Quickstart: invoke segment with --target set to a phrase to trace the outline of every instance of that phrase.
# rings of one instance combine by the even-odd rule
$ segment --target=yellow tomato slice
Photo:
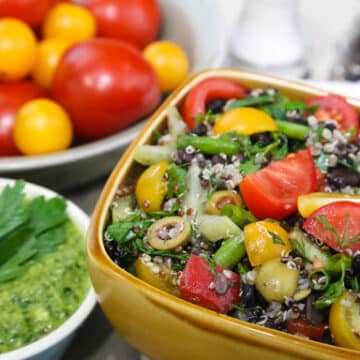
[[[147,212],[155,211],[159,211],[162,203],[167,192],[167,183],[164,178],[164,177],[168,163],[167,161],[162,161],[152,165],[145,170],[140,176],[136,184],[135,193],[138,205],[142,209]]]
[[[343,193],[335,193],[317,192],[308,194],[299,196],[297,203],[298,210],[301,216],[305,218],[311,215],[314,211],[323,206],[333,202],[342,201],[352,201],[360,204],[360,195],[351,195]]]
[[[213,130],[215,135],[222,134],[230,131],[234,131],[238,133],[246,135],[250,135],[256,133],[268,131],[273,131],[277,130],[277,126],[273,119],[269,115],[263,111],[253,108],[244,107],[231,110],[226,112],[219,117],[216,122]]]
[[[360,303],[356,301],[355,297],[351,295],[351,293],[346,291],[330,308],[329,321],[330,329],[334,340],[337,345],[348,348],[360,350]]]
[[[279,224],[267,221],[260,221],[246,225],[244,229],[244,242],[249,259],[252,266],[260,265],[271,259],[277,258],[284,254],[288,253],[291,249],[288,238],[289,238],[287,231],[280,226]]]

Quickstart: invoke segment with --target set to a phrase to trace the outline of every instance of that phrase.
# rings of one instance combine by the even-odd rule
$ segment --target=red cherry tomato
[[[13,129],[15,121],[15,116],[19,108],[26,102],[33,99],[46,96],[44,92],[38,85],[27,81],[12,83],[4,83],[0,84],[0,156],[9,156],[18,155],[19,151],[15,145],[13,137]]]
[[[330,95],[326,96],[321,96],[313,97],[309,99],[305,102],[307,106],[320,105],[315,114],[315,115],[319,121],[326,120],[330,118],[337,121],[341,130],[346,132],[351,128],[353,128],[355,132],[354,138],[358,137],[359,131],[359,118],[355,107],[348,103],[343,97],[336,95]]]
[[[9,17],[16,18],[21,20],[25,22],[32,27],[36,27],[41,24],[47,12],[50,7],[50,0],[0,0],[0,18]]]
[[[84,139],[90,140],[109,135],[128,126],[128,125],[153,111],[160,101],[160,90],[157,76],[151,66],[142,56],[139,50],[128,44],[112,39],[94,39],[74,46],[67,51],[61,59],[55,72],[52,84],[52,92],[54,99],[62,105],[69,114],[74,124],[76,134]]]
[[[304,230],[330,247],[339,252],[350,251],[354,253],[360,249],[360,240],[359,236],[360,232],[360,204],[349,201],[340,201],[327,204],[318,209],[307,218],[303,226]]]
[[[245,97],[247,89],[242,85],[232,80],[220,78],[208,78],[199,83],[190,91],[185,100],[182,110],[182,115],[186,123],[192,128],[196,125],[196,116],[199,114],[206,114],[206,103],[219,98],[223,99],[240,98]]]
[[[307,149],[289,155],[283,160],[273,162],[268,166],[256,172],[247,175],[240,183],[240,191],[247,206],[254,215],[260,219],[269,218],[282,219],[296,211],[298,196],[315,191],[317,187],[315,166],[310,151]]]
[[[84,4],[93,14],[97,20],[98,35],[106,37],[115,38],[132,44],[142,49],[148,44],[156,39],[159,32],[161,16],[160,9],[156,0],[89,0]]]
[[[240,282],[240,276],[234,272],[229,271],[229,276],[225,278],[228,283],[228,287],[224,294],[218,294],[213,286],[215,282],[215,277],[214,273],[223,274],[224,268],[218,265],[214,267],[214,272],[212,272],[211,267],[207,261],[207,260],[197,255],[191,254],[180,277],[179,291],[182,298],[191,302],[221,313],[227,313],[232,309],[232,305],[235,305],[239,303]]]
[[[296,334],[301,336],[305,336],[311,339],[319,341],[323,338],[325,330],[325,325],[323,324],[313,324],[309,321],[307,319],[301,318],[297,318],[299,319],[295,319],[286,321],[285,325],[288,332],[292,334]]]

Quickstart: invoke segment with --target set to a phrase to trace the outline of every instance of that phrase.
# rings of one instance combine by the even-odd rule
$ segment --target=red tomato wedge
[[[313,324],[309,321],[303,318],[297,318],[299,319],[295,319],[287,321],[286,321],[285,325],[288,332],[292,334],[303,336],[305,336],[311,339],[316,340],[321,340],[324,334],[325,330],[325,325],[323,324]]]
[[[203,80],[199,83],[190,91],[185,100],[182,110],[182,116],[191,129],[196,125],[196,116],[199,114],[206,114],[206,103],[216,99],[228,99],[235,98],[237,99],[242,98],[246,95],[247,89],[246,87],[232,80],[214,77]]]
[[[320,105],[315,114],[316,118],[320,121],[326,120],[330,118],[337,121],[339,125],[341,130],[346,132],[351,128],[353,128],[355,132],[354,138],[358,137],[359,131],[359,119],[358,114],[354,106],[348,103],[343,97],[336,95],[330,95],[326,96],[321,96],[313,97],[305,101],[306,106]]]
[[[250,211],[259,219],[269,218],[282,219],[296,211],[298,196],[315,191],[317,187],[315,166],[310,151],[307,149],[289,155],[283,160],[273,162],[268,166],[258,171],[248,175],[240,182],[240,191],[245,202]]]
[[[207,260],[197,255],[191,254],[181,275],[179,287],[181,297],[193,303],[221,313],[228,313],[232,308],[232,304],[239,304],[240,280],[240,276],[234,272],[226,270],[228,276],[223,275],[224,269],[220,265],[215,265],[213,270]],[[215,285],[215,276],[214,272],[223,276],[228,283],[227,291],[221,295],[217,293],[214,287]]]
[[[345,251],[350,254],[360,250],[360,204],[349,201],[340,201],[325,205],[318,209],[307,218],[303,226],[304,230],[333,249],[339,252],[343,252]]]

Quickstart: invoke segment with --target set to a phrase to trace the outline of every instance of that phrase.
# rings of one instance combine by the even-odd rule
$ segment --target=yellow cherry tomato
[[[39,43],[37,59],[35,65],[32,75],[36,83],[45,88],[45,89],[49,89],[51,86],[52,80],[57,66],[63,54],[68,48],[74,44],[75,41],[64,38],[49,38],[43,40]]]
[[[155,287],[170,293],[177,295],[178,293],[177,283],[177,279],[176,275],[169,267],[164,264],[156,264],[150,261],[152,259],[148,259],[146,255],[143,255],[136,260],[135,264],[135,268],[137,276],[138,277],[149,284]]]
[[[244,228],[244,243],[251,265],[256,266],[262,264],[267,261],[276,258],[278,258],[283,254],[289,253],[291,249],[288,238],[289,238],[287,231],[280,226],[279,224],[268,221],[259,221],[246,225]]]
[[[9,18],[4,18],[0,20],[0,80],[16,80],[26,76],[31,72],[34,66],[36,58],[37,45],[35,35],[29,26],[20,20]]]
[[[242,134],[249,135],[261,132],[269,131],[273,131],[277,130],[277,126],[273,119],[269,115],[263,111],[253,108],[244,107],[230,110],[222,114],[217,120],[214,126],[213,130],[215,135],[225,133],[230,131],[234,131]]]
[[[166,92],[174,90],[186,77],[189,71],[189,60],[184,50],[174,43],[169,41],[157,41],[148,45],[144,50],[143,55],[151,64],[154,68],[158,76],[161,91]]]
[[[352,349],[360,350],[360,304],[350,292],[345,291],[339,299],[331,306],[329,316],[329,325],[332,336],[336,344],[340,346]]]
[[[96,32],[96,21],[91,12],[83,7],[74,4],[60,3],[53,7],[48,13],[44,21],[43,28],[43,35],[45,38],[56,37],[60,37],[70,39],[70,40],[81,41],[93,38]]]
[[[306,218],[311,215],[314,211],[323,206],[333,202],[342,201],[350,201],[360,203],[360,195],[351,195],[343,193],[314,192],[309,194],[298,196],[297,204],[298,210],[302,217]]]
[[[162,161],[152,165],[145,170],[140,176],[136,184],[135,193],[138,205],[142,209],[147,212],[155,211],[159,211],[162,203],[167,192],[167,183],[164,177],[168,165],[168,161]]]
[[[69,147],[71,143],[73,134],[72,124],[69,117],[63,108],[53,101],[46,99],[35,99],[24,104],[19,110],[16,116],[14,128],[14,140],[16,145],[21,152],[26,155],[32,155],[49,153],[63,150]]]

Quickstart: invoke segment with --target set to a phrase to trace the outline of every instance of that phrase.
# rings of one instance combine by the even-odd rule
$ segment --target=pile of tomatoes
[[[157,41],[161,24],[161,11],[156,0],[54,0],[0,0],[0,156],[33,155],[61,151],[72,145],[75,137],[81,142],[90,141],[107,136],[125,128],[135,121],[151,113],[160,102],[161,93],[173,90],[186,76],[189,70],[187,54],[177,45],[168,41]]]

